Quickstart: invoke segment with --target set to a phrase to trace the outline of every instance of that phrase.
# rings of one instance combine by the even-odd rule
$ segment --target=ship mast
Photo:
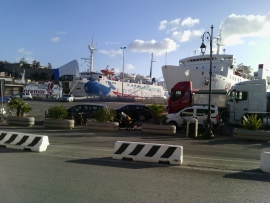
[[[215,40],[216,38],[217,42],[216,41],[217,48],[217,53],[215,54],[219,55],[220,50],[220,46],[224,46],[222,43],[222,29],[220,29],[220,31],[218,35],[220,36],[217,38],[214,37]]]
[[[89,65],[88,66],[90,67],[89,72],[94,72],[93,61],[94,63],[94,52],[96,49],[94,47],[94,39],[92,36],[92,45],[88,45],[88,47],[90,51],[90,58],[81,58],[85,60],[85,62],[89,62]]]
[[[152,78],[152,63],[156,61],[153,60],[153,52],[152,55],[151,61],[150,72],[150,78]]]
[[[89,61],[90,65],[89,63],[90,67],[90,72],[94,72],[93,64],[94,60],[94,50],[96,50],[94,47],[94,39],[92,36],[92,45],[88,45],[89,51],[90,49],[90,63]]]

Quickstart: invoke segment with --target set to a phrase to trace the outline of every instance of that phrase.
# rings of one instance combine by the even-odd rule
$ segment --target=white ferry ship
[[[154,78],[150,76],[144,76],[132,74],[123,73],[115,74],[113,70],[107,68],[101,71],[101,73],[94,72],[93,67],[93,56],[94,52],[93,41],[92,39],[92,45],[88,47],[90,51],[90,58],[88,59],[90,63],[89,65],[90,67],[89,71],[79,72],[79,66],[77,61],[75,60],[55,70],[54,75],[57,80],[58,77],[60,87],[62,87],[64,93],[71,93],[75,96],[88,96],[97,95],[101,97],[146,97],[148,98],[153,97],[164,98],[167,92],[162,85],[158,85]],[[151,66],[152,71],[152,65],[153,59],[152,57]]]
[[[226,54],[220,54],[219,52],[222,40],[221,36],[222,32],[220,29],[219,37],[214,39],[217,39],[217,53],[212,55],[212,74],[211,89],[224,89],[228,90],[236,83],[248,80],[261,79],[265,79],[269,82],[270,71],[260,64],[257,71],[251,74],[252,69],[250,66],[246,66],[242,64],[236,65],[236,58],[234,55]],[[177,83],[183,81],[192,81],[192,85],[194,90],[203,89],[209,89],[210,55],[197,55],[179,60],[179,66],[167,65],[162,66],[162,71],[166,86],[169,93],[172,87]]]

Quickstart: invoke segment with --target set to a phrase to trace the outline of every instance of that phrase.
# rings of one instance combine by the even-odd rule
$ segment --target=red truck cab
[[[190,81],[186,81],[182,82],[179,82],[171,89],[171,93],[168,102],[168,113],[173,113],[177,112],[182,109],[185,108],[191,104],[192,98],[192,82]]]

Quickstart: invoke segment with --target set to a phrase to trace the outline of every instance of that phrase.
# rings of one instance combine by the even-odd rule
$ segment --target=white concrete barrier
[[[47,147],[49,144],[48,136],[44,136],[31,134],[22,133],[14,132],[6,132],[0,131],[0,145],[4,146],[7,148],[17,149],[24,150],[30,149],[31,151],[40,152],[46,151]]]
[[[261,152],[260,167],[260,168],[263,172],[270,173],[270,152],[263,152],[265,151]]]
[[[151,162],[155,163],[162,162],[168,162],[173,165],[178,165],[182,164],[183,160],[183,147],[181,146],[173,145],[157,144],[151,143],[129,142],[121,141],[117,141],[114,148],[113,159],[122,159],[124,158],[131,159],[134,161]]]

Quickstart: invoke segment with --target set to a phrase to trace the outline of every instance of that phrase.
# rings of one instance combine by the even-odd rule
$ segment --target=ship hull
[[[181,66],[172,66],[168,65],[162,67],[162,70],[165,83],[168,90],[170,92],[172,87],[179,82],[186,81],[190,81],[192,82],[192,86],[195,91],[201,89],[209,89],[209,81],[210,77],[209,74],[209,70],[198,70],[193,68]],[[224,89],[228,90],[232,87],[231,86],[237,83],[242,81],[246,81],[248,79],[241,78],[231,73],[232,77],[226,77],[222,75],[218,74],[213,71],[212,75],[211,86],[212,89]]]
[[[112,81],[108,80],[104,79],[106,80],[94,81],[90,81],[85,84],[85,90],[87,94],[98,94],[103,97],[117,97],[122,96],[122,82],[120,81]],[[164,96],[164,92],[163,87],[160,86],[143,84],[131,83],[123,82],[123,96],[126,97],[162,97]]]

